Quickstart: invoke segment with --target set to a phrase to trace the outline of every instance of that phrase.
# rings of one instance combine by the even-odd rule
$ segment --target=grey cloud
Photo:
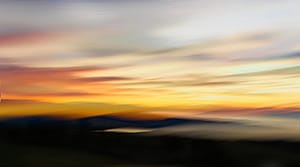
[[[228,76],[229,77],[241,77],[246,76],[244,77],[249,76],[256,76],[273,75],[279,75],[296,74],[300,74],[300,66],[294,66],[296,67],[280,68],[281,69],[268,70],[256,72],[245,73],[232,75]]]
[[[134,80],[134,78],[124,77],[108,76],[104,76],[106,77],[84,77],[76,79],[75,80],[75,81],[84,82],[108,82],[123,81],[127,81]]]

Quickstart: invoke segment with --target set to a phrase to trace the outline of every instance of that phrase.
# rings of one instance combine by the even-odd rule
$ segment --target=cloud
[[[122,81],[128,81],[133,80],[133,78],[125,77],[108,76],[107,76],[105,77],[84,77],[76,79],[75,80],[75,81],[84,82],[107,82]]]
[[[0,66],[2,64],[6,64],[14,62],[13,61],[13,60],[9,58],[1,58],[0,56]]]
[[[255,72],[246,73],[231,75],[236,77],[240,76],[242,77],[243,76],[259,76],[276,75],[281,75],[296,74],[300,74],[300,66],[295,66],[293,67],[281,68],[269,70],[260,71],[256,72]]]
[[[289,59],[296,58],[300,58],[300,51],[296,51],[292,52],[283,54],[278,54],[268,55],[259,59],[255,59],[258,60],[273,60],[280,59],[278,60],[283,59]]]
[[[49,1],[41,2],[33,1],[25,3],[20,1],[8,1],[0,5],[0,67],[1,87],[6,97],[20,99],[24,98],[48,101],[54,101],[61,98],[67,101],[77,100],[137,104],[157,106],[166,105],[177,105],[181,107],[187,107],[199,104],[209,104],[256,105],[261,104],[292,103],[298,102],[299,86],[299,67],[298,63],[299,51],[294,49],[299,43],[299,23],[295,22],[298,12],[297,3],[288,3],[244,2],[237,0],[221,3],[187,0],[189,1],[75,1]]]
[[[77,102],[63,103],[48,103],[35,101],[23,100],[5,100],[6,103],[0,104],[0,110],[1,108],[0,117],[2,118],[6,117],[23,116],[45,115],[54,116],[61,116],[69,118],[78,118],[82,117],[95,116],[111,114],[128,113],[136,113],[150,110],[150,108],[136,106],[134,105],[121,105],[106,103]]]
[[[36,31],[26,32],[22,32],[18,31],[20,32],[16,32],[6,33],[0,34],[0,45],[1,47],[5,46],[20,45],[25,45],[23,44],[31,45],[35,44],[49,40],[57,38],[59,36],[63,34],[56,32],[42,32]]]
[[[3,80],[4,77],[8,81],[17,81],[22,83],[33,82],[53,82],[57,81],[60,82],[67,81],[74,78],[77,73],[95,71],[99,70],[103,70],[106,68],[94,67],[61,67],[57,68],[37,67],[33,67],[15,66],[1,65],[0,68],[0,75]]]
[[[31,100],[17,99],[1,99],[1,103],[0,104],[31,104],[42,103],[42,102]]]
[[[52,92],[54,91],[48,92],[44,92],[28,93],[21,93],[23,92],[18,93],[18,95],[28,97],[85,97],[83,96],[90,97],[96,96],[100,96],[104,95],[100,93],[95,93],[81,92],[77,91],[79,92],[74,92],[62,90],[63,91],[57,92]]]
[[[85,48],[87,49],[83,49],[82,53],[83,51],[87,56],[88,57],[98,57],[115,56],[125,54],[132,53],[136,52],[135,51],[127,49],[117,49],[119,48],[111,49],[104,49],[98,48],[100,49],[95,48],[97,49],[89,48]]]
[[[241,81],[233,81],[227,80],[227,81],[222,77],[213,77],[213,76],[202,78],[198,76],[190,77],[186,78],[187,76],[186,77],[169,79],[162,79],[164,78],[158,79],[154,79],[142,80],[144,79],[137,80],[133,80],[133,82],[128,82],[123,84],[132,85],[145,85],[152,86],[150,85],[162,86],[166,88],[186,87],[220,87],[230,85],[234,85],[244,83]]]
[[[0,74],[2,83],[1,88],[3,92],[7,95],[13,94],[14,95],[34,97],[57,97],[96,96],[101,96],[105,94],[104,92],[97,92],[99,91],[92,92],[88,86],[89,84],[94,83],[101,84],[102,87],[105,87],[105,83],[112,82],[121,81],[132,80],[132,78],[112,76],[88,77],[81,76],[82,73],[91,72],[100,72],[104,70],[108,70],[108,68],[94,67],[85,66],[81,67],[62,67],[58,68],[35,67],[13,66],[8,66],[0,65]]]

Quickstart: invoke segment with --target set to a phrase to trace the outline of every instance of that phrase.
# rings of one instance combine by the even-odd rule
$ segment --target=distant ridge
[[[5,119],[0,120],[0,126],[3,125],[8,126],[12,126],[16,127],[20,126],[24,127],[25,126],[29,127],[42,126],[62,125],[67,123],[68,121],[55,117],[43,116],[29,116],[25,117],[20,117]]]
[[[145,120],[131,119],[113,116],[97,116],[95,117],[89,117],[76,120],[75,119],[75,123],[76,121],[78,126],[84,127],[92,129],[100,129],[121,128],[126,127],[147,128],[159,128],[163,127],[179,125],[188,124],[197,124],[218,123],[231,123],[229,122],[223,122],[219,121],[191,119],[175,118],[170,118],[155,120]]]
[[[89,117],[72,120],[68,120],[62,119],[58,117],[38,116],[12,118],[0,120],[0,126],[5,126],[24,127],[26,126],[27,128],[55,126],[67,126],[70,128],[78,129],[101,130],[116,128],[132,127],[139,128],[159,128],[163,127],[179,125],[188,124],[197,124],[224,123],[228,124],[233,122],[231,122],[207,120],[175,118],[170,118],[155,120],[146,120],[130,119],[121,117],[106,115],[102,116]]]

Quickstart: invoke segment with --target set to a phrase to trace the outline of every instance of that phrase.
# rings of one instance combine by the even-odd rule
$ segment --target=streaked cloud
[[[48,103],[67,103],[77,101],[85,103],[107,103],[112,105],[127,104],[138,106],[186,111],[186,109],[200,108],[205,111],[212,106],[215,110],[230,109],[245,114],[252,105],[269,112],[294,107],[299,108],[300,79],[299,63],[300,25],[297,21],[300,14],[298,8],[299,2],[291,0],[284,2],[252,1],[230,0],[226,2],[209,1],[209,2],[191,0],[181,1],[174,1],[25,1],[4,1],[0,8],[0,65],[1,91],[4,98],[11,100],[25,100],[40,101]],[[252,114],[263,114],[253,109]]]

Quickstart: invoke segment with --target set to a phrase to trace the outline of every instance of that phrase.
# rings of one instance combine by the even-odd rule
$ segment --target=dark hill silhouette
[[[103,116],[88,117],[72,120],[67,120],[55,117],[40,116],[22,117],[6,119],[0,120],[0,126],[5,127],[31,128],[55,127],[59,127],[59,126],[77,129],[78,128],[83,129],[81,128],[93,130],[96,129],[102,130],[114,128],[134,127],[137,128],[159,128],[163,127],[179,125],[188,124],[198,124],[221,123],[233,123],[231,122],[219,121],[207,120],[203,119],[201,120],[197,119],[171,118],[162,119],[156,120],[155,119],[151,120],[146,120],[130,119],[121,117],[107,115]]]
[[[146,128],[158,128],[177,125],[190,124],[197,124],[218,123],[231,123],[229,122],[218,121],[193,119],[174,118],[170,118],[155,120],[145,120],[131,119],[113,116],[98,116],[96,117],[91,117],[75,120],[77,126],[79,126],[92,129],[100,129],[121,128],[125,127]]]
[[[40,116],[32,116],[28,117],[21,117],[6,119],[0,120],[0,126],[7,126],[20,127],[18,126],[27,127],[44,126],[54,126],[52,125],[58,126],[67,124],[68,121],[58,118],[54,117]]]

